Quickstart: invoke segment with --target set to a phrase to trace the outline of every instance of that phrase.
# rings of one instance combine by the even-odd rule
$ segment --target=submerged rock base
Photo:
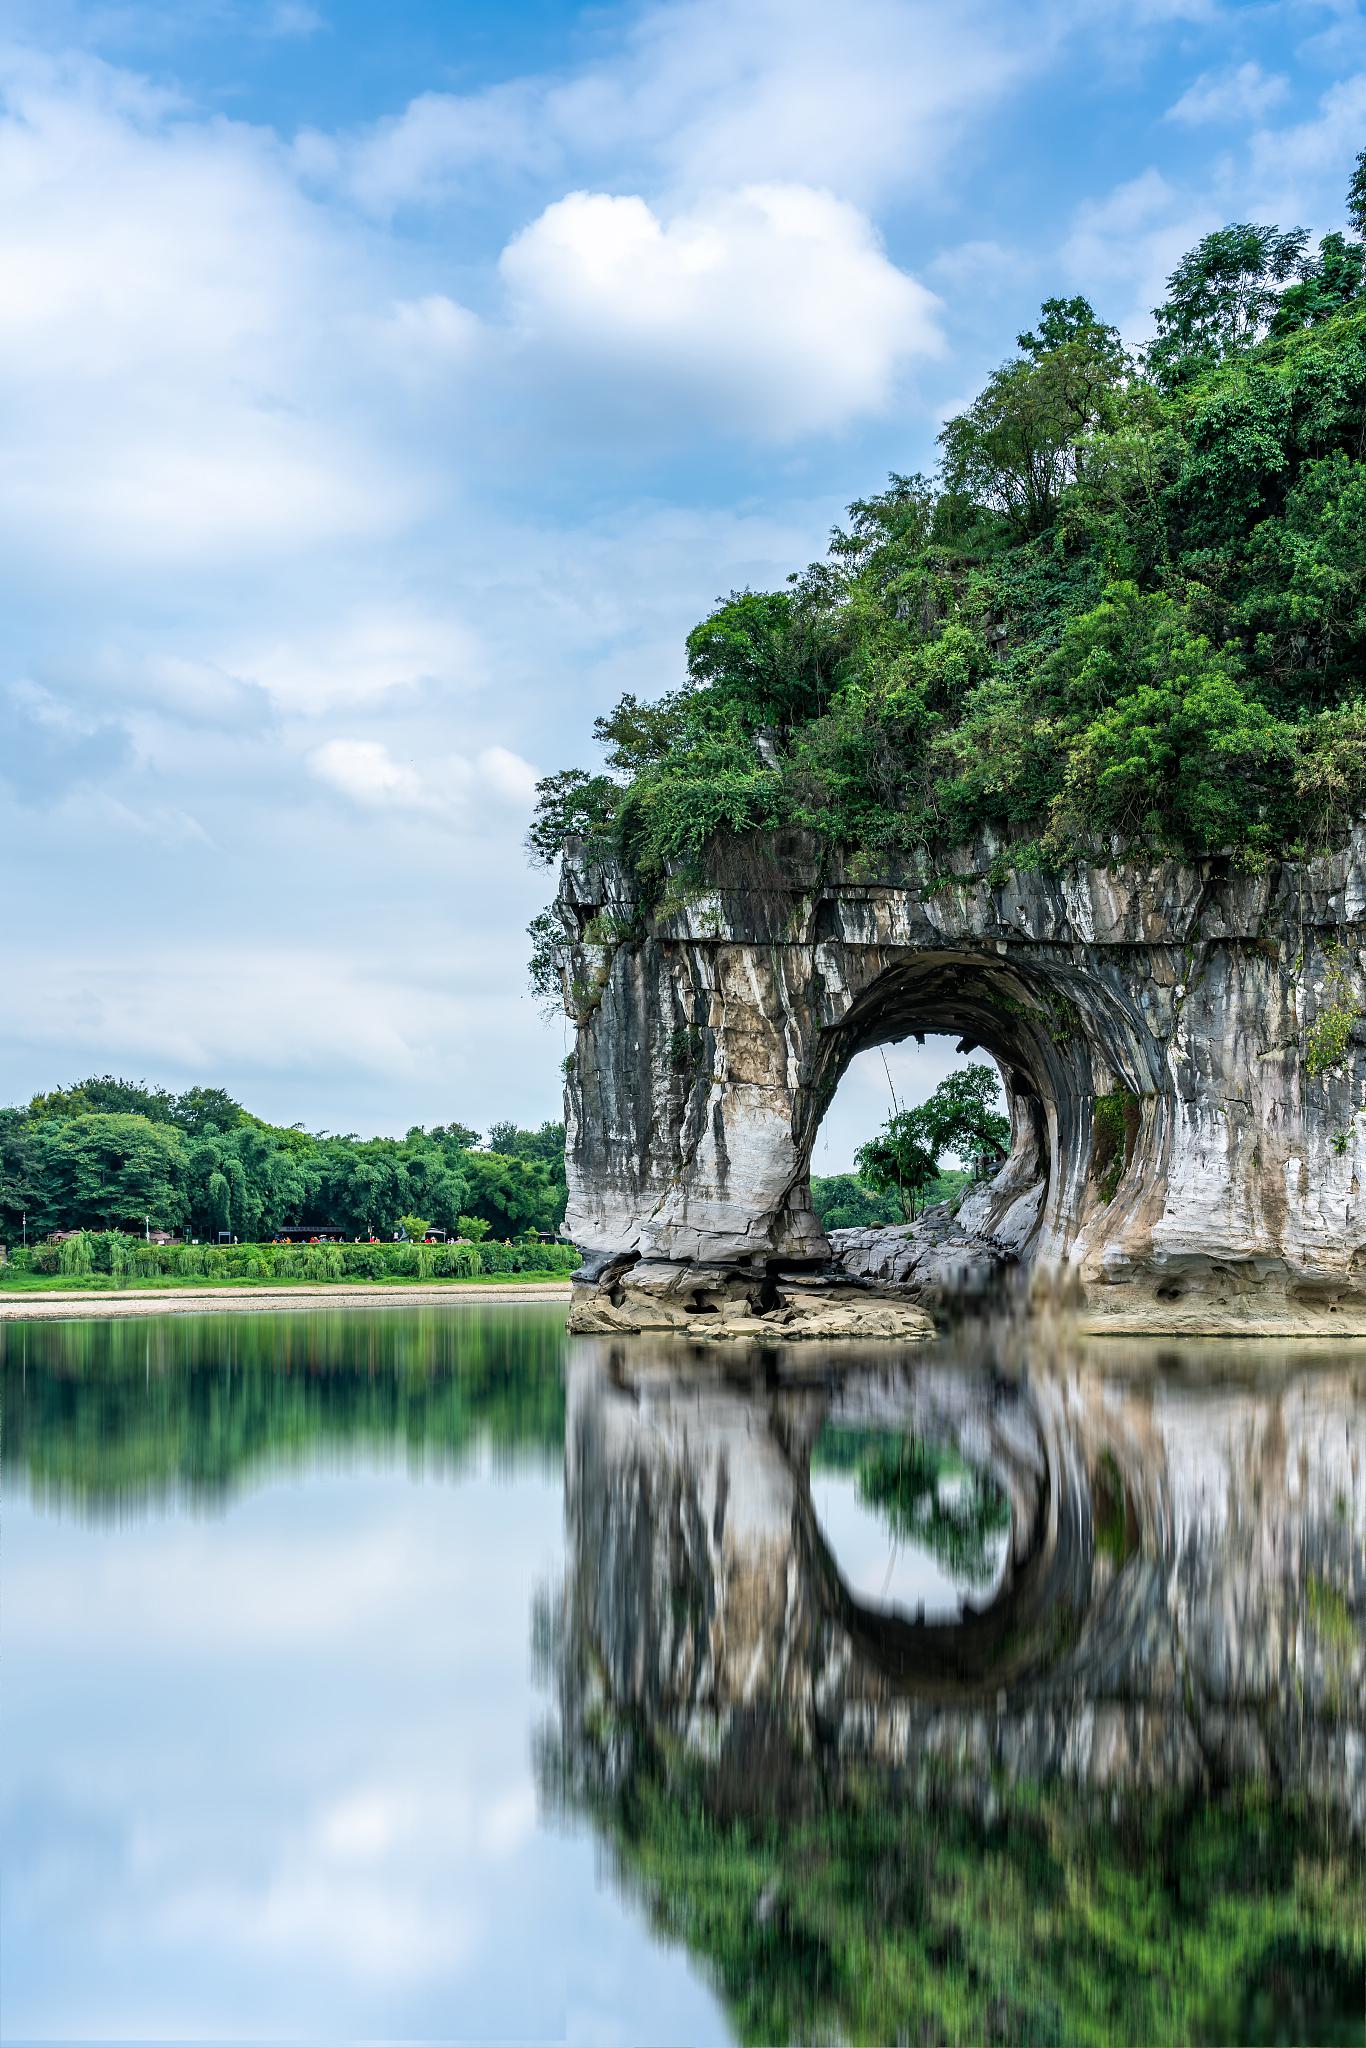
[[[1240,1371],[1217,1345],[1153,1353],[1114,1343],[1076,1350],[969,1333],[914,1364],[875,1348],[802,1351],[795,1373],[758,1355],[701,1363],[670,1345],[582,1345],[570,1357],[566,1436],[569,1575],[563,1608],[562,1701],[566,1729],[588,1740],[596,1728],[648,1729],[666,1748],[753,1789],[762,1762],[773,1801],[797,1800],[810,1776],[852,1767],[956,1786],[967,1801],[991,1800],[1003,1785],[1065,1784],[1085,1793],[1145,1800],[1217,1785],[1273,1786],[1366,1831],[1366,1369],[1354,1353],[1278,1348]],[[1004,1569],[981,1607],[966,1598],[958,1618],[924,1619],[854,1589],[818,1517],[812,1462],[827,1423],[942,1443],[990,1474],[1011,1504]]]
[[[860,1338],[921,1342],[935,1335],[934,1320],[909,1297],[816,1274],[746,1274],[731,1268],[710,1270],[660,1262],[615,1275],[609,1270],[596,1280],[576,1279],[568,1322],[571,1332],[594,1335],[672,1333],[702,1342]]]

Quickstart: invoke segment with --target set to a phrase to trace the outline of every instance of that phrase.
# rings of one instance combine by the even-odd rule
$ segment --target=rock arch
[[[1246,876],[1224,863],[1034,872],[1011,868],[992,844],[966,850],[940,873],[926,859],[869,879],[826,861],[798,835],[768,845],[760,873],[646,910],[621,870],[565,857],[558,906],[567,941],[563,985],[579,1030],[565,1085],[571,1232],[588,1254],[575,1312],[582,1328],[664,1327],[704,1312],[831,1330],[812,1309],[811,1291],[837,1279],[808,1195],[810,1148],[841,1074],[857,1051],[919,1031],[951,1031],[993,1053],[1006,1076],[1014,1138],[1008,1162],[967,1213],[972,1229],[1005,1241],[1033,1270],[1083,1296],[1089,1313],[1138,1327],[1188,1329],[1307,1327],[1366,1332],[1366,1030],[1356,1017],[1337,1065],[1315,1074],[1307,1057],[1316,1023],[1349,984],[1359,1008],[1366,904],[1366,828],[1338,855]]]

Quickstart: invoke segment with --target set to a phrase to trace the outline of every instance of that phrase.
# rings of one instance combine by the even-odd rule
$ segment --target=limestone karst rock
[[[566,852],[558,897],[565,1001],[578,1026],[566,1082],[570,1233],[588,1254],[573,1313],[578,1328],[623,1329],[782,1322],[784,1334],[858,1332],[889,1307],[913,1319],[910,1301],[838,1264],[809,1204],[811,1145],[843,1070],[858,1051],[917,1032],[954,1032],[996,1057],[1006,1081],[1014,1141],[1002,1170],[963,1205],[959,1227],[1018,1260],[1036,1286],[1057,1286],[1105,1328],[1181,1332],[1366,1331],[1366,982],[1366,826],[1337,854],[1240,873],[1229,860],[1025,871],[992,843],[876,875],[839,868],[799,834],[776,835],[729,865],[710,892],[644,905],[623,870]],[[892,1314],[884,1333],[917,1334]]]

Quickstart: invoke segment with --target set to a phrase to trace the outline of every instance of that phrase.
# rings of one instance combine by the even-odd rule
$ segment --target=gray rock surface
[[[1037,1284],[1057,1286],[1106,1327],[1186,1332],[1366,1331],[1366,1036],[1362,946],[1366,917],[1366,826],[1338,854],[1243,875],[1226,862],[1073,868],[1057,876],[1014,870],[1002,848],[984,842],[933,871],[927,858],[874,877],[842,870],[797,834],[766,843],[737,877],[706,895],[643,909],[621,871],[566,855],[559,894],[565,1001],[579,1028],[565,1083],[571,1235],[590,1254],[574,1315],[580,1328],[606,1303],[620,1327],[657,1327],[632,1271],[672,1266],[685,1289],[737,1274],[785,1285],[830,1265],[832,1252],[809,1203],[811,1144],[845,1067],[858,1051],[920,1031],[959,1034],[999,1060],[1010,1096],[1012,1151],[1001,1172],[962,1207],[959,1226],[1022,1258]],[[1308,1055],[1327,1013],[1346,1004],[1350,1027],[1342,1059],[1317,1074]],[[1128,1111],[1116,1154],[1095,1105],[1121,1091]]]
[[[841,1229],[828,1232],[834,1263],[840,1271],[883,1287],[912,1292],[915,1301],[935,1306],[978,1304],[992,1295],[1016,1263],[1015,1254],[992,1239],[964,1227],[948,1204],[931,1207],[911,1225]]]
[[[578,1334],[674,1333],[698,1344],[753,1339],[788,1342],[827,1339],[885,1338],[918,1343],[935,1335],[934,1319],[918,1305],[919,1298],[815,1276],[803,1285],[800,1278],[761,1294],[753,1279],[724,1269],[714,1273],[683,1265],[655,1262],[630,1269],[630,1288],[576,1282],[571,1305],[570,1325]]]

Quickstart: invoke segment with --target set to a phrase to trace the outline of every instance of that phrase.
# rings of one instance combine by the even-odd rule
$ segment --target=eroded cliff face
[[[964,851],[937,874],[924,862],[869,878],[833,866],[797,835],[776,841],[710,895],[644,910],[621,871],[566,856],[557,905],[566,936],[565,998],[579,1029],[565,1084],[571,1234],[589,1255],[574,1311],[578,1328],[605,1330],[785,1318],[790,1336],[820,1307],[822,1332],[858,1327],[858,1292],[842,1279],[809,1202],[809,1159],[821,1118],[850,1059],[862,1049],[920,1032],[951,1032],[994,1055],[1006,1076],[1014,1142],[1004,1169],[963,1208],[960,1222],[1078,1300],[1091,1321],[1131,1330],[1366,1333],[1366,983],[1366,826],[1337,854],[1248,876],[1221,861],[1021,873],[990,843]],[[1341,1056],[1319,1072],[1313,1057],[1338,1021]]]

